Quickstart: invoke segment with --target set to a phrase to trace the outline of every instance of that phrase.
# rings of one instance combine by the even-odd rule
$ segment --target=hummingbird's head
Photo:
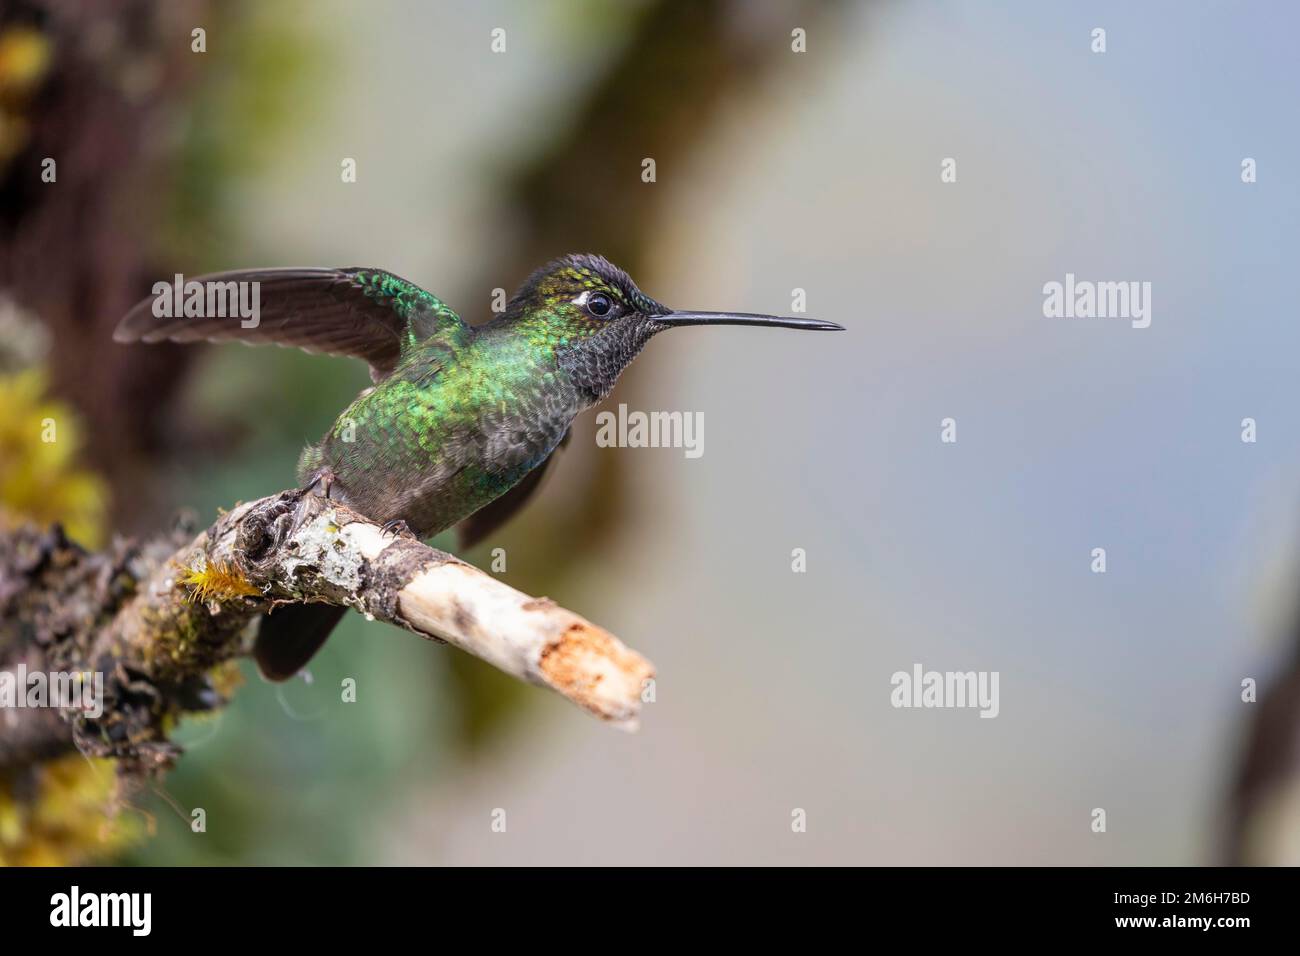
[[[552,347],[559,362],[593,403],[607,396],[621,372],[633,360],[652,336],[671,327],[691,325],[757,325],[803,329],[838,330],[842,326],[817,320],[742,313],[717,313],[673,310],[643,293],[624,271],[597,254],[574,254],[557,259],[536,271],[515,294],[504,317],[540,345]]]

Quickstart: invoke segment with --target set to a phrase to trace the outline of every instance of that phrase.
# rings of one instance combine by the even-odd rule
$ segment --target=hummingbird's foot
[[[381,534],[387,534],[391,533],[395,536],[406,536],[414,539],[416,537],[409,527],[404,519],[397,518],[387,521],[381,527]]]
[[[330,498],[330,491],[336,479],[335,473],[330,468],[320,468],[314,474],[311,480],[302,490],[304,494],[313,493],[319,486],[321,495],[326,498]]]

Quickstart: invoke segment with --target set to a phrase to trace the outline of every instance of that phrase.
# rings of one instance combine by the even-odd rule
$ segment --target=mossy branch
[[[288,491],[236,507],[194,538],[179,534],[141,545],[118,541],[106,552],[91,554],[68,542],[58,530],[40,533],[29,527],[0,533],[0,669],[20,659],[32,667],[104,674],[104,711],[97,718],[71,709],[52,721],[47,710],[14,711],[17,720],[0,721],[0,766],[47,760],[74,747],[86,755],[116,758],[124,769],[147,773],[170,765],[180,751],[167,737],[179,714],[221,706],[229,685],[222,666],[250,652],[254,618],[287,603],[316,602],[347,606],[430,639],[451,643],[519,679],[551,688],[587,711],[620,728],[634,729],[652,667],[605,630],[544,598],[532,598],[451,555],[406,537],[396,537],[344,506],[315,494]]]

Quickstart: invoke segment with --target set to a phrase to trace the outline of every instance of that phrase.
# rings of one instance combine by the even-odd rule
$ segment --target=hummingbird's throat
[[[660,329],[650,318],[643,318],[636,321],[618,323],[573,345],[556,351],[560,368],[567,373],[588,407],[597,403],[609,395],[622,372],[636,357],[648,342]]]

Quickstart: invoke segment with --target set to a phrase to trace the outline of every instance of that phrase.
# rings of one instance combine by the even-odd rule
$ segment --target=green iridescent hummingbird
[[[607,397],[620,374],[653,336],[672,327],[696,325],[745,325],[839,331],[839,324],[805,318],[673,310],[642,293],[625,272],[597,255],[569,255],[540,268],[521,286],[501,316],[473,328],[433,294],[391,273],[371,268],[292,268],[226,272],[190,280],[206,286],[246,283],[258,290],[259,316],[255,326],[237,317],[159,316],[154,299],[145,299],[123,318],[113,335],[117,342],[238,341],[296,346],[308,351],[355,356],[368,362],[373,382],[341,415],[321,441],[304,449],[299,464],[299,480],[393,530],[406,530],[423,539],[456,525],[462,547],[473,546],[511,517],[539,485],[543,472],[578,414]],[[264,617],[255,647],[255,657],[266,677],[281,681],[299,672],[324,641],[345,609],[327,605],[296,605]]]

